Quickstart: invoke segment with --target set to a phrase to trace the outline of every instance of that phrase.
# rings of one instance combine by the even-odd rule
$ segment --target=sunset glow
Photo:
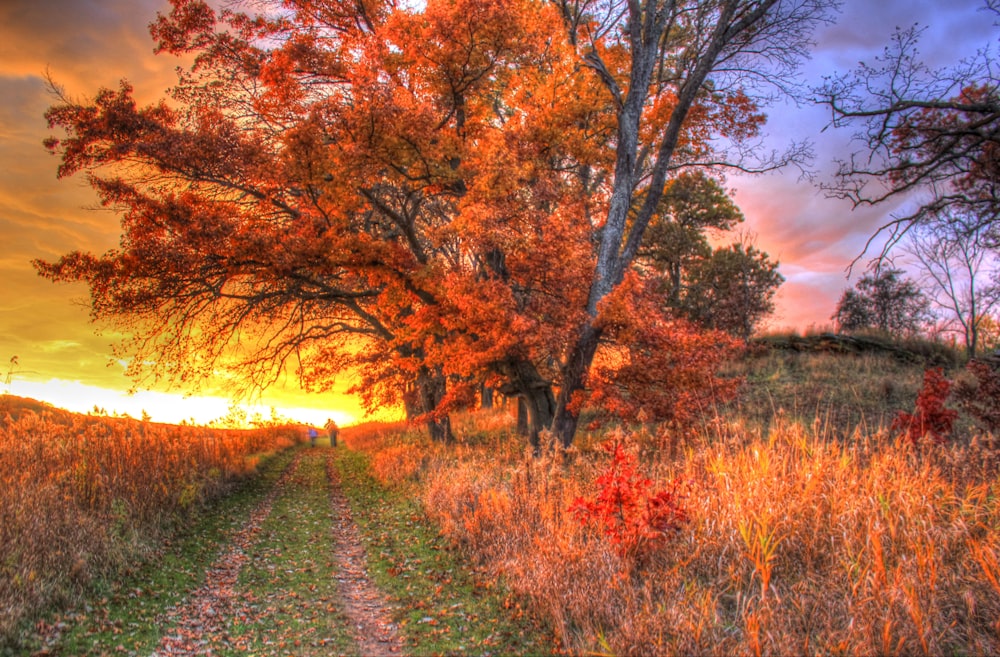
[[[13,382],[1,391],[17,396],[43,400],[57,407],[83,414],[105,414],[113,416],[126,415],[137,419],[148,416],[151,421],[173,424],[210,424],[231,417],[234,406],[228,398],[216,396],[191,396],[153,391],[139,391],[134,394],[85,384],[75,381],[54,379],[43,382],[26,380]],[[363,414],[351,397],[341,397],[331,408],[285,406],[278,402],[270,404],[238,404],[234,407],[245,414],[247,427],[256,420],[269,421],[273,419],[321,427],[330,418],[343,427],[355,423]]]

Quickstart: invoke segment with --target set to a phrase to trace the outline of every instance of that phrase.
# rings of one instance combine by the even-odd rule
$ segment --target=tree
[[[977,328],[978,338],[978,345],[984,353],[994,353],[1000,351],[1000,320],[994,315],[982,315],[979,320]],[[1000,285],[1000,277],[994,281],[994,285]]]
[[[783,2],[778,0],[658,1],[635,2],[558,0],[570,40],[583,63],[594,72],[613,102],[616,137],[614,167],[594,264],[590,272],[585,315],[565,351],[553,430],[563,444],[569,445],[577,428],[578,406],[573,397],[582,392],[603,331],[596,320],[600,304],[622,280],[636,256],[647,228],[660,206],[669,173],[699,161],[720,161],[706,151],[707,143],[690,132],[698,116],[715,120],[701,122],[700,135],[715,134],[742,142],[755,135],[764,119],[747,93],[764,80],[785,84],[805,50],[812,27],[825,18],[831,3],[818,0]]]
[[[930,68],[917,59],[916,50],[921,31],[913,28],[897,32],[883,56],[872,64],[863,64],[852,74],[832,78],[816,93],[832,110],[832,126],[859,125],[860,150],[838,165],[837,181],[826,187],[832,195],[850,200],[856,206],[876,204],[916,192],[926,195],[915,210],[893,218],[875,233],[890,233],[884,253],[903,236],[908,228],[950,208],[959,214],[979,217],[981,228],[997,229],[1000,207],[997,201],[1000,184],[1000,83],[996,76],[993,53],[986,47],[975,57],[949,69]],[[1000,15],[1000,6],[994,0],[986,2],[986,9]]]
[[[117,347],[138,382],[167,380],[190,388],[222,368],[241,389],[263,389],[294,365],[303,385],[324,390],[339,372],[355,367],[370,404],[406,400],[411,411],[428,421],[433,436],[448,439],[447,410],[462,402],[462,386],[448,386],[478,364],[450,371],[445,359],[447,344],[468,327],[441,325],[469,278],[484,279],[492,232],[462,233],[454,222],[488,184],[494,170],[482,166],[506,139],[522,154],[557,145],[532,140],[527,127],[507,116],[519,98],[566,79],[525,74],[558,67],[559,48],[548,57],[543,9],[534,3],[431,2],[422,13],[401,10],[388,3],[295,2],[262,17],[227,9],[218,14],[200,0],[174,0],[171,14],[159,17],[151,28],[160,52],[196,54],[195,63],[171,92],[172,101],[139,109],[127,82],[83,104],[64,97],[46,113],[51,126],[65,129],[68,137],[47,142],[61,156],[60,177],[84,171],[104,203],[122,215],[122,246],[101,255],[71,253],[54,263],[37,263],[42,274],[56,280],[83,280],[90,284],[93,317],[131,337]],[[519,200],[493,209],[506,220],[522,219],[533,236],[541,216],[530,185]],[[521,162],[522,174],[558,191],[551,168],[536,158]],[[493,344],[495,358],[529,369],[503,344]]]
[[[130,337],[117,348],[138,381],[170,380],[190,388],[222,369],[243,388],[260,389],[293,368],[304,386],[322,390],[348,368],[359,373],[358,388],[369,405],[400,401],[443,441],[450,436],[449,411],[473,403],[482,383],[523,401],[533,442],[550,425],[567,445],[575,433],[577,410],[565,404],[582,389],[602,332],[597,307],[629,269],[666,186],[682,167],[729,163],[749,169],[780,165],[742,158],[764,119],[757,106],[753,80],[787,81],[810,31],[832,0],[741,0],[631,3],[435,0],[416,6],[377,1],[346,4],[332,0],[248,2],[259,14],[212,10],[203,0],[172,0],[173,10],[151,26],[160,52],[195,55],[193,68],[182,73],[169,101],[138,108],[127,82],[84,103],[63,97],[47,114],[50,125],[68,133],[47,143],[61,157],[60,176],[84,172],[104,203],[122,216],[122,245],[104,254],[73,253],[37,267],[47,278],[88,282],[94,319]],[[732,149],[709,148],[727,139]]]
[[[954,210],[944,212],[947,217],[937,217],[935,224],[923,223],[911,230],[906,248],[918,261],[924,274],[923,281],[930,299],[946,317],[946,326],[957,326],[957,332],[961,334],[968,358],[976,358],[980,344],[980,329],[986,319],[1000,302],[1000,286],[989,280],[991,272],[996,278],[996,257],[986,246],[986,231],[982,223],[974,217],[957,217]]]
[[[748,341],[761,320],[774,310],[773,298],[785,278],[777,271],[778,263],[770,260],[768,255],[747,242],[737,242],[729,246],[715,249],[710,256],[697,262],[690,272],[681,309],[688,318],[708,328],[720,330]]]
[[[679,309],[686,270],[693,264],[711,255],[712,251],[708,238],[710,232],[722,232],[745,220],[742,213],[719,182],[701,172],[681,173],[670,182],[661,202],[661,207],[650,223],[637,256],[637,265],[662,275],[666,279],[668,306]]]
[[[912,280],[903,278],[903,271],[895,268],[882,268],[866,274],[856,283],[854,290],[849,289],[844,291],[833,317],[841,331],[849,332],[873,329],[889,334],[900,336],[914,335],[919,332],[929,319],[929,302],[916,283]]]
[[[585,400],[597,409],[596,418],[614,417],[626,422],[643,421],[658,421],[684,427],[700,416],[716,410],[718,403],[730,399],[739,383],[737,377],[723,378],[718,375],[719,367],[739,354],[742,345],[729,335],[717,330],[709,330],[666,312],[653,280],[644,279],[633,271],[602,303],[598,319],[603,336],[588,383],[588,396],[578,396],[578,404]]]

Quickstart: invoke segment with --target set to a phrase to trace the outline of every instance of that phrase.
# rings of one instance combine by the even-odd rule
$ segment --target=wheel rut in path
[[[225,643],[229,624],[238,601],[235,592],[238,576],[248,558],[248,554],[260,531],[262,524],[270,515],[273,503],[289,479],[299,467],[302,456],[301,451],[288,466],[265,497],[251,513],[249,519],[230,541],[228,548],[213,564],[207,572],[204,584],[192,592],[186,603],[168,612],[163,624],[170,628],[150,657],[166,657],[215,654],[220,642]]]
[[[344,607],[343,611],[352,624],[361,656],[382,657],[403,654],[403,646],[397,627],[392,621],[385,598],[367,574],[367,559],[357,526],[353,520],[349,506],[343,492],[335,461],[335,455],[332,450],[327,457],[327,469],[330,486],[330,496],[335,515],[333,528],[334,542],[334,555],[337,566],[338,587]]]
[[[324,461],[332,520],[330,542],[323,549],[332,549],[337,605],[342,613],[342,625],[354,639],[358,654],[364,657],[396,657],[404,654],[402,641],[389,613],[386,599],[367,575],[365,551],[342,489],[336,465],[336,453],[331,449],[324,455],[312,450],[301,450],[250,514],[248,520],[232,537],[224,550],[207,571],[204,583],[190,593],[185,602],[167,611],[160,619],[162,626],[168,628],[150,657],[179,657],[241,653],[245,643],[240,635],[230,635],[235,625],[245,632],[248,618],[267,624],[274,621],[255,610],[257,599],[240,586],[240,572],[255,567],[255,555],[274,540],[273,530],[261,531],[269,525],[273,509],[281,505],[279,496],[293,492],[289,487],[297,485],[296,476],[304,459]],[[305,654],[326,654],[307,648],[304,642],[301,649]],[[258,646],[269,654],[279,646]]]

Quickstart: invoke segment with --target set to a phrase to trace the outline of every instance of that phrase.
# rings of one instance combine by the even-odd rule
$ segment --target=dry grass
[[[607,457],[586,438],[570,452],[531,459],[520,440],[509,436],[509,418],[497,413],[465,418],[458,431],[467,441],[450,450],[430,449],[412,435],[354,436],[350,445],[370,451],[383,479],[392,479],[393,463],[402,463],[398,485],[411,487],[447,536],[480,563],[502,577],[557,629],[565,646],[574,653],[677,655],[702,654],[1000,654],[1000,483],[994,442],[986,437],[948,446],[907,446],[875,428],[849,436],[832,432],[821,416],[806,425],[776,413],[762,432],[741,419],[721,419],[683,435],[619,432],[641,456],[644,470],[655,481],[683,480],[688,490],[683,504],[691,520],[665,547],[638,564],[628,562],[593,528],[583,526],[567,511],[577,497],[592,494]]]
[[[253,468],[260,453],[288,447],[298,439],[298,434],[277,428],[251,431],[229,431],[147,424],[128,420],[78,417],[70,423],[29,412],[0,420],[0,646],[12,638],[20,624],[48,606],[67,603],[80,595],[95,578],[120,573],[154,548],[157,540],[190,510],[222,492],[233,478]]]

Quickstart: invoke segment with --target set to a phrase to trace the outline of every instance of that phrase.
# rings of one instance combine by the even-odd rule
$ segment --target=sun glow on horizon
[[[269,421],[273,418],[314,426],[323,426],[328,419],[332,419],[340,426],[348,426],[366,419],[346,410],[335,408],[312,408],[271,403],[254,404],[242,403],[234,404],[230,399],[219,396],[186,396],[182,394],[156,391],[140,391],[132,393],[85,384],[81,382],[61,379],[52,379],[45,381],[17,380],[4,387],[3,392],[22,397],[32,398],[75,413],[90,414],[97,412],[114,416],[127,416],[137,419],[147,416],[151,421],[169,424],[187,424],[208,425],[234,416],[234,410],[245,418],[248,425],[255,420]]]

